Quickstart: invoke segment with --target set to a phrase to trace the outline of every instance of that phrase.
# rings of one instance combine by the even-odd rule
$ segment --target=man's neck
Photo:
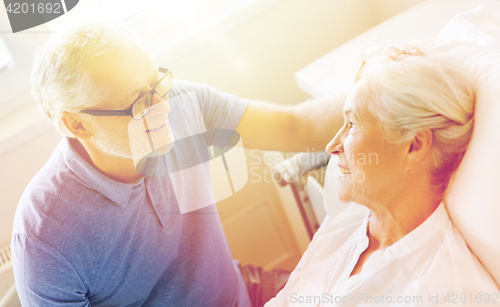
[[[124,183],[131,183],[144,176],[136,172],[132,158],[131,159],[113,156],[103,153],[88,145],[84,146],[78,139],[73,138],[69,140],[73,147],[79,154],[85,160],[100,172],[113,180]]]

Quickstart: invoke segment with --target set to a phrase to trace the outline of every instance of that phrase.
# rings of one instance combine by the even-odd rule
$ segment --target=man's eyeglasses
[[[173,81],[173,76],[170,70],[165,68],[159,67],[160,77],[159,81],[150,90],[139,97],[125,110],[83,110],[79,112],[89,114],[95,116],[130,116],[137,120],[142,118],[148,113],[151,108],[153,100],[153,96],[156,92],[162,98],[166,96],[171,89]]]

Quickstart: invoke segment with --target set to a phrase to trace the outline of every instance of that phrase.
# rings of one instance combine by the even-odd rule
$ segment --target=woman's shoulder
[[[480,291],[496,291],[498,294],[498,288],[490,274],[469,248],[458,230],[453,223],[449,223],[446,228],[443,234],[444,238],[443,246],[445,254],[449,263],[450,270],[453,277],[453,288],[460,290],[460,288],[474,288]]]
[[[453,298],[460,297],[474,298],[479,295],[486,293],[490,295],[499,295],[499,290],[490,274],[471,251],[458,231],[451,221],[450,221],[438,235],[419,250],[419,253],[415,255],[415,265],[412,270],[414,278],[424,284],[429,293],[439,293],[439,301],[451,303]],[[500,295],[498,300],[500,303]]]
[[[353,203],[352,203],[334,217],[327,215],[325,219],[316,233],[310,245],[321,245],[328,244],[324,241],[334,241],[336,245],[340,245],[350,237],[363,225],[365,220],[367,219],[370,212],[366,207]],[[329,246],[333,246],[330,242]]]
[[[347,227],[353,226],[354,227],[359,227],[368,215],[370,211],[369,209],[361,205],[355,203],[351,203],[343,210],[337,215],[332,217],[332,216],[327,215],[320,228],[320,229],[324,227],[330,231],[333,231]]]

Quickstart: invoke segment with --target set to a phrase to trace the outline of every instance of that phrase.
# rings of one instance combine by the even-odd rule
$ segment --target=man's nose
[[[340,130],[336,135],[327,145],[325,150],[329,153],[333,155],[338,154],[341,152],[343,152],[342,137],[342,133],[341,135],[342,130]]]
[[[170,112],[169,96],[167,95],[162,98],[156,93],[152,96],[153,101],[152,102],[152,106],[150,112],[152,111],[153,114],[165,114]]]

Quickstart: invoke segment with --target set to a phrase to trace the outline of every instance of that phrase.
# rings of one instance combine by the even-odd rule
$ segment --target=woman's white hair
[[[98,86],[93,82],[84,68],[87,61],[91,58],[111,54],[125,49],[132,44],[137,44],[137,40],[132,31],[122,25],[104,22],[89,22],[76,25],[63,32],[53,35],[46,44],[36,52],[31,78],[32,93],[39,106],[54,125],[57,131],[69,137],[74,137],[64,125],[61,119],[62,112],[77,113],[84,109],[90,108],[98,104],[101,98],[101,93]]]
[[[362,82],[362,88],[367,91],[369,99],[369,110],[374,117],[378,119],[384,135],[391,141],[398,143],[412,140],[420,132],[429,128],[433,134],[432,153],[434,162],[433,177],[433,183],[440,193],[444,193],[451,177],[461,161],[471,137],[474,119],[475,88],[469,76],[469,71],[461,61],[449,55],[437,55],[425,54],[421,52],[415,55],[401,53],[395,58],[389,53],[381,53],[369,58],[359,71],[356,82]]]

